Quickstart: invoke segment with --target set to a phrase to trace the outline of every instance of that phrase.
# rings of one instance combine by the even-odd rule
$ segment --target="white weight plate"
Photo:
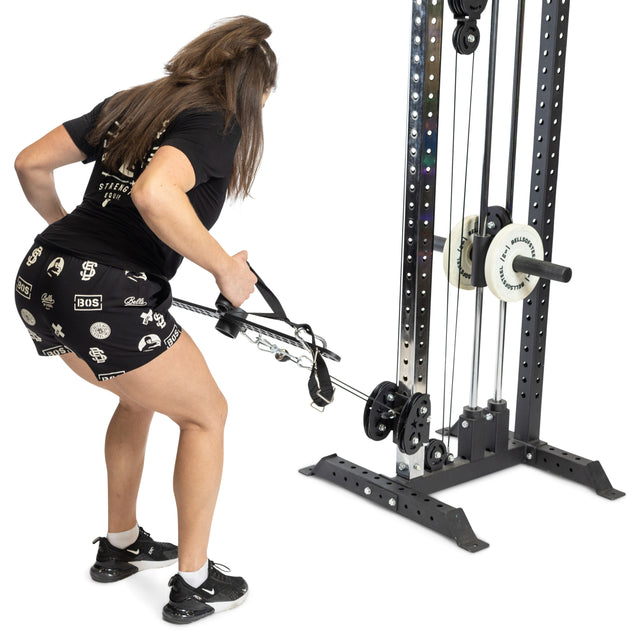
[[[544,250],[542,241],[536,230],[531,226],[522,224],[509,224],[497,233],[490,245],[487,254],[485,265],[485,278],[490,291],[498,298],[506,302],[520,301],[527,297],[535,287],[540,277],[514,271],[513,262],[516,256],[522,256],[539,260],[544,260]]]
[[[449,237],[446,241],[443,250],[443,264],[445,273],[451,284],[465,290],[469,290],[474,288],[471,283],[472,263],[471,257],[472,237],[476,230],[478,216],[467,216],[453,228]]]

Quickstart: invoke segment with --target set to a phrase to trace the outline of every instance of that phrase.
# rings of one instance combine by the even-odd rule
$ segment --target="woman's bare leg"
[[[137,524],[136,504],[143,470],[147,438],[153,413],[147,409],[121,400],[113,415],[108,428],[105,440],[105,456],[108,484],[108,532],[126,532]]]
[[[181,571],[196,571],[206,562],[210,529],[221,480],[223,460],[223,439],[227,410],[226,401],[213,378],[200,351],[190,337],[184,332],[172,347],[146,365],[111,380],[97,384],[118,394],[122,404],[129,403],[152,414],[155,410],[169,417],[181,428],[174,475],[174,490],[178,514],[179,538],[179,567]],[[121,427],[116,427],[113,432],[122,435]]]
[[[109,424],[105,439],[105,456],[108,484],[108,531],[116,533],[129,530],[137,524],[136,505],[143,468],[147,439],[150,425],[154,412],[134,402],[129,398],[120,396],[120,401]],[[90,383],[119,395],[112,381],[98,381],[87,364],[71,352],[61,356],[67,365],[77,374]]]

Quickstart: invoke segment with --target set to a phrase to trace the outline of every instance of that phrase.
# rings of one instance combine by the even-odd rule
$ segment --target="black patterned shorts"
[[[56,250],[35,244],[23,260],[16,279],[15,298],[18,311],[40,355],[49,356],[73,352],[88,364],[99,380],[107,380],[142,366],[166,350],[175,343],[182,329],[169,312],[172,301],[171,289],[168,280],[140,272],[128,271],[99,264],[94,261],[67,255]]]

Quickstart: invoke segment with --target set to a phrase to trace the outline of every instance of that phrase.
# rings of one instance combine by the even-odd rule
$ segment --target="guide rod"
[[[513,215],[513,206],[517,149],[517,141],[521,78],[525,4],[525,0],[520,0],[518,4],[518,10],[516,22],[516,40],[515,44],[511,123],[506,200],[506,209],[511,220]],[[500,301],[498,328],[498,344],[497,348],[494,399],[496,401],[502,400],[506,330],[507,302]]]
[[[481,198],[478,228],[478,235],[485,236],[486,232],[488,209],[488,199],[491,159],[491,151],[493,120],[496,70],[499,1],[500,0],[492,0],[492,11],[488,73],[484,157],[482,176]],[[480,363],[480,355],[482,320],[483,296],[483,287],[476,287],[476,300],[474,334],[472,372],[469,406],[472,410],[478,407],[478,390]]]

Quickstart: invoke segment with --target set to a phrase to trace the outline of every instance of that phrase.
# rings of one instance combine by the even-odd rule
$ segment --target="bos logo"
[[[32,284],[26,282],[23,278],[19,276],[16,285],[16,291],[22,296],[27,299],[31,299]]]
[[[83,294],[76,294],[74,297],[74,311],[97,311],[102,310],[102,294],[93,295]]]
[[[166,338],[165,338],[164,342],[167,348],[170,348],[176,341],[180,335],[181,331],[175,323],[170,335]]]
[[[63,346],[57,346],[42,350],[43,355],[48,356],[53,356],[66,354],[71,352],[71,350]]]
[[[98,374],[98,379],[102,381],[107,380],[113,379],[114,378],[125,373],[126,372],[122,370],[122,371],[111,372],[111,373]]]

